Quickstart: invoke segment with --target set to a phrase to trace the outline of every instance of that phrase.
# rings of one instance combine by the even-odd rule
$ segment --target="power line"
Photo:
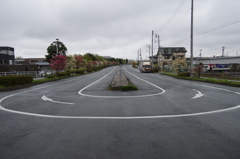
[[[236,19],[236,20],[229,22],[213,28],[202,31],[195,34],[194,35],[194,36],[198,36],[204,34],[214,31],[224,28],[228,26],[230,26],[240,22],[240,19]],[[182,40],[175,44],[174,45],[174,46],[179,44],[191,38],[189,37],[187,37],[183,39]]]
[[[171,17],[159,28],[155,30],[160,30],[161,29],[162,32],[165,28],[166,30],[166,28],[173,20],[179,12],[183,6],[185,4],[186,0],[182,0],[177,8],[171,16]]]
[[[204,3],[208,1],[209,0],[206,0],[194,6],[194,8],[195,8]]]
[[[223,24],[219,26],[213,28],[203,31],[200,32],[195,34],[195,36],[196,36],[208,33],[209,32],[211,32],[219,29],[224,28],[226,27],[240,22],[240,19],[238,19],[233,21],[232,21],[225,24]]]
[[[170,29],[164,32],[164,34],[160,34],[163,36],[171,30],[176,26],[177,26],[178,23],[182,21],[182,20],[191,10],[190,8],[179,20],[178,22],[173,25]],[[208,1],[209,0],[206,0],[196,5],[194,5],[195,8],[199,6]]]

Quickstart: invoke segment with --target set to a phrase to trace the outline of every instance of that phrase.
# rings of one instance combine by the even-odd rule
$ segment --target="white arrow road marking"
[[[199,93],[197,94],[192,98],[190,99],[194,99],[202,97],[204,94],[203,95],[200,91],[193,89],[191,89],[197,92]]]
[[[42,98],[44,101],[48,101],[56,103],[65,104],[73,104],[75,103],[71,103],[65,102],[55,101],[49,98],[44,95],[43,97],[42,95]]]

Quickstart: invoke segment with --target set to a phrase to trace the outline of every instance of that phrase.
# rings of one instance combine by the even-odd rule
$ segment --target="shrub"
[[[153,68],[151,72],[158,72],[159,70],[157,68]]]
[[[132,65],[133,68],[139,68],[135,65]]]
[[[57,73],[57,76],[60,77],[66,76],[70,76],[71,72],[69,71],[64,71],[66,72],[61,72]]]
[[[98,67],[93,67],[93,71],[98,71],[99,70]]]
[[[57,76],[54,74],[45,74],[45,76],[43,77],[48,78],[55,78]]]
[[[92,72],[94,70],[91,68],[87,68],[86,72],[87,71],[88,72]]]
[[[127,86],[123,86],[122,85],[121,90],[125,91],[128,90],[137,90],[139,89],[135,86],[133,85],[129,85]]]
[[[21,85],[28,84],[32,83],[33,79],[33,77],[26,75],[14,75],[12,76],[2,76],[0,77],[0,81],[1,85],[6,86],[10,86]]]
[[[179,75],[177,76],[186,77],[190,77],[190,72],[182,72],[177,74]]]

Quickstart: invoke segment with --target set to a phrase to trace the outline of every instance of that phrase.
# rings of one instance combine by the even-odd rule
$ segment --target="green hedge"
[[[154,68],[150,71],[152,72],[155,73],[153,72],[158,72],[160,70],[155,68]]]
[[[93,67],[93,69],[92,67],[93,71],[98,71],[100,69],[97,67]]]
[[[139,89],[135,86],[133,85],[129,85],[127,86],[122,86],[120,89],[124,91],[131,90],[137,90]]]
[[[57,73],[58,78],[59,77],[66,76],[70,76],[71,72],[70,74],[70,71],[64,71],[66,72],[61,72]]]
[[[177,76],[186,77],[190,77],[190,73],[188,72],[182,72],[177,74],[179,75]]]
[[[73,73],[78,74],[85,74],[83,73],[87,70],[84,68],[80,68],[78,69],[71,69],[70,72],[71,74],[75,74]]]
[[[86,71],[88,72],[92,72],[94,70],[91,68],[87,68]]]
[[[14,75],[12,76],[0,76],[0,85],[6,86],[10,86],[21,85],[28,84],[32,83],[33,79],[33,77],[26,75]]]

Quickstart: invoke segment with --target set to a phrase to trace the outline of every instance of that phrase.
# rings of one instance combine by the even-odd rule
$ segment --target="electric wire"
[[[165,30],[168,26],[168,25],[172,24],[171,23],[177,15],[182,8],[183,6],[186,2],[186,0],[182,0],[177,8],[168,20],[159,28],[154,31],[160,30],[162,31]]]
[[[169,32],[171,30],[176,26],[177,26],[178,23],[182,21],[182,20],[191,10],[190,8],[179,20],[179,21],[174,24],[168,31],[164,32],[164,34],[160,36],[162,36]],[[208,1],[209,0],[206,0],[194,6],[194,8],[198,7],[199,6]]]
[[[228,26],[230,26],[240,22],[240,19],[235,19],[237,20],[234,20],[230,22],[223,24],[219,26],[214,27],[203,31],[201,31],[193,35],[194,37],[197,36],[211,32],[224,28]],[[187,38],[184,38],[178,42],[173,45],[174,46],[179,44],[191,38],[189,37],[185,37]]]

